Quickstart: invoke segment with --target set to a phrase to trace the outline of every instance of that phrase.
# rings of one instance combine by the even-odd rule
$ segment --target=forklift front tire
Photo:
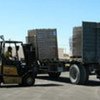
[[[35,82],[35,77],[31,76],[27,76],[25,77],[24,77],[23,81],[23,85],[28,86],[33,86]]]

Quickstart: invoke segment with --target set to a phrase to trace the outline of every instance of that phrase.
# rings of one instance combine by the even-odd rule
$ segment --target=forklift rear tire
[[[31,76],[26,76],[23,80],[23,85],[28,86],[33,86],[35,82],[35,77]]]
[[[88,75],[87,71],[83,65],[81,64],[74,64],[72,65],[71,66],[69,72],[69,74],[70,80],[72,84],[85,84],[88,80],[89,75]]]
[[[61,74],[61,72],[48,72],[50,78],[59,78]]]

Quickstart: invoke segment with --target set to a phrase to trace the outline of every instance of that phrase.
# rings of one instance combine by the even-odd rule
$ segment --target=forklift
[[[36,68],[33,66],[37,66],[34,63],[33,59],[31,59],[35,57],[31,57],[27,55],[35,56],[33,55],[33,51],[31,51],[31,45],[25,44],[24,44],[20,41],[6,41],[4,40],[4,36],[0,36],[0,41],[1,39],[0,44],[0,86],[1,84],[1,83],[6,84],[18,84],[24,86],[30,86],[34,85],[35,81],[35,77],[36,73],[34,69]],[[13,49],[13,53],[14,57],[13,55],[12,59],[6,59],[5,54],[5,50],[6,52],[8,47],[11,47]],[[19,57],[22,55],[23,55],[23,57]],[[22,50],[20,53],[19,50]]]

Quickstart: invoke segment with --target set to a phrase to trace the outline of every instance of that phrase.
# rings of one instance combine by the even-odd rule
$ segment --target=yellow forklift
[[[35,75],[36,73],[34,69],[35,67],[33,66],[37,64],[34,64],[33,59],[29,59],[31,58],[35,58],[34,57],[30,57],[29,55],[33,56],[31,55],[33,55],[33,52],[31,52],[31,46],[23,44],[22,42],[18,41],[6,41],[4,40],[4,36],[0,36],[0,41],[1,39],[0,44],[0,86],[1,84],[1,83],[6,84],[17,84],[25,86],[30,86],[34,85],[35,81]],[[5,53],[9,47],[13,49],[13,53],[12,51],[13,57],[10,59],[9,59],[5,57]],[[20,52],[18,51],[21,50]]]

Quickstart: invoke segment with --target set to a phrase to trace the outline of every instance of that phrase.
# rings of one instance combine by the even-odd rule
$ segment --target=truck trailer
[[[32,44],[34,49],[36,53],[36,60],[38,63],[38,68],[36,69],[46,71],[49,75],[50,77],[57,78],[60,76],[61,72],[68,71],[69,71],[69,77],[72,84],[84,84],[88,82],[89,76],[90,75],[95,74],[98,79],[100,79],[100,23],[92,22],[82,22],[82,26],[80,27],[75,27],[73,30],[73,34],[71,43],[72,55],[70,58],[71,59],[67,59],[64,61],[60,61],[57,56],[53,58],[52,57],[54,56],[51,56],[47,57],[47,55],[54,54],[51,52],[54,48],[54,44],[56,45],[56,52],[54,53],[59,53],[57,51],[57,38],[56,31],[54,32],[49,31],[51,32],[46,31],[45,33],[37,30],[35,30],[35,35],[33,35],[34,31],[33,33],[29,33],[27,39],[27,43],[31,43]],[[48,35],[50,36],[54,35],[53,41],[56,41],[54,42],[50,42]],[[40,53],[42,50],[43,49],[46,51],[45,52]],[[45,55],[43,57],[43,53],[45,54],[46,53],[46,57]],[[42,54],[43,58],[43,60],[42,58],[40,54]],[[53,43],[53,46],[49,46]],[[48,49],[48,53],[46,50],[46,49]],[[42,48],[40,48],[41,46]],[[39,59],[40,57],[41,59]],[[32,35],[29,35],[30,34]],[[44,34],[46,35],[43,35]],[[49,53],[51,54],[48,54]]]

